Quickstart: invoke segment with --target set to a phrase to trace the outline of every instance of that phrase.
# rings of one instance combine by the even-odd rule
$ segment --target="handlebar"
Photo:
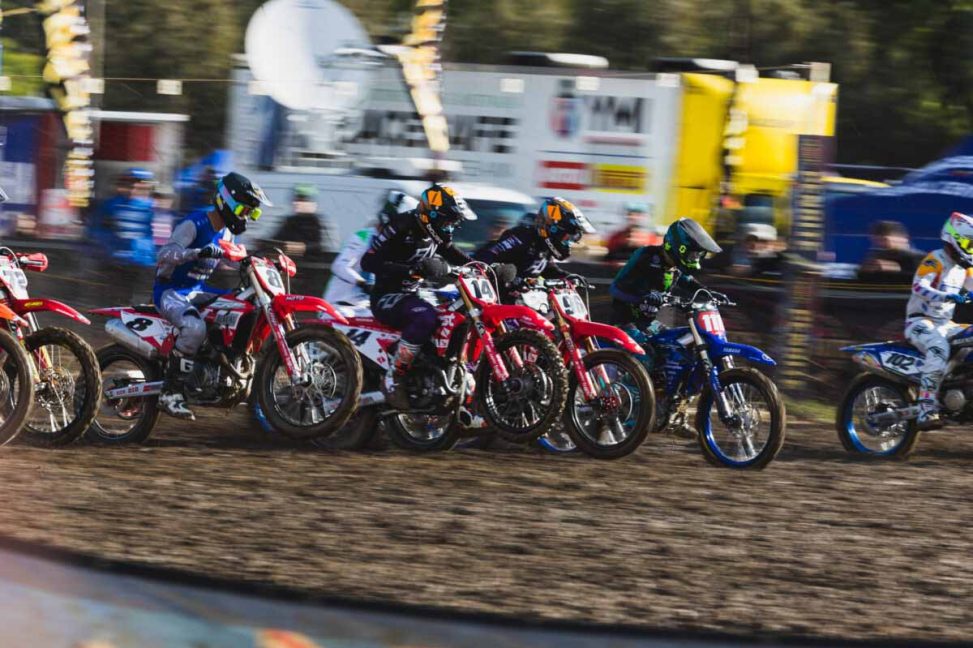
[[[698,304],[715,304],[721,306],[736,306],[736,303],[729,299],[728,295],[705,288],[700,288],[695,292],[691,298],[683,298],[669,293],[665,295],[663,305],[684,309],[690,309],[694,307]]]

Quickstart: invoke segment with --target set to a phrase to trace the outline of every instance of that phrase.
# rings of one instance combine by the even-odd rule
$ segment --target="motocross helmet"
[[[664,237],[663,248],[679,269],[686,271],[698,270],[701,266],[701,262],[707,253],[717,254],[723,250],[698,223],[688,218],[681,218],[669,226]]]
[[[579,209],[569,201],[559,197],[553,197],[545,200],[540,207],[534,222],[537,231],[555,259],[564,260],[570,256],[570,248],[573,243],[579,243],[584,234],[595,234],[595,229]]]
[[[273,205],[261,188],[242,175],[232,171],[217,182],[214,198],[214,206],[222,217],[227,228],[235,235],[241,235],[246,229],[248,220],[257,220],[262,215],[261,205],[269,206]]]
[[[420,198],[419,205],[416,211],[418,222],[422,229],[438,244],[448,243],[451,239],[453,232],[460,223],[465,220],[476,220],[477,216],[461,196],[451,188],[444,185],[434,184],[423,192]]]
[[[946,243],[945,247],[950,251],[955,260],[964,268],[973,268],[973,217],[957,212],[953,212],[942,229],[941,238]]]
[[[417,200],[401,191],[393,189],[389,191],[378,214],[379,224],[384,225],[390,221],[395,215],[409,212],[415,210],[419,204]]]

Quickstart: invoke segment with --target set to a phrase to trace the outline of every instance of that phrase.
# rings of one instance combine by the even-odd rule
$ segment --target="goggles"
[[[232,212],[236,216],[240,218],[248,218],[255,221],[260,218],[262,211],[260,207],[254,207],[235,201],[225,186],[220,186],[220,195],[226,205]]]
[[[700,266],[702,261],[706,254],[705,251],[693,251],[686,254],[685,259],[686,265],[697,270]]]
[[[951,222],[947,226],[947,231],[952,237],[959,248],[966,253],[973,254],[973,239],[962,235],[957,232]]]

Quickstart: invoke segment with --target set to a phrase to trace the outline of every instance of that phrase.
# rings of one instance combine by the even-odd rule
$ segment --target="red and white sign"
[[[582,191],[587,188],[589,181],[589,172],[588,165],[584,163],[557,161],[541,161],[539,171],[538,186],[546,189]]]

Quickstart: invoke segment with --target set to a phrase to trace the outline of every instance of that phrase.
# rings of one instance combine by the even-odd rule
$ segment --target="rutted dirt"
[[[525,451],[467,451],[420,457],[391,450],[361,454],[329,454],[267,441],[241,410],[227,417],[209,416],[192,427],[163,419],[148,447],[124,449],[78,446],[55,452],[13,445],[0,451],[5,494],[0,534],[141,563],[166,565],[213,575],[274,583],[329,595],[433,605],[452,609],[669,628],[881,638],[969,639],[973,634],[973,564],[969,529],[973,440],[961,430],[927,435],[910,462],[866,463],[848,459],[828,426],[792,423],[785,451],[765,472],[743,473],[709,467],[692,441],[656,435],[633,457],[611,463]]]

